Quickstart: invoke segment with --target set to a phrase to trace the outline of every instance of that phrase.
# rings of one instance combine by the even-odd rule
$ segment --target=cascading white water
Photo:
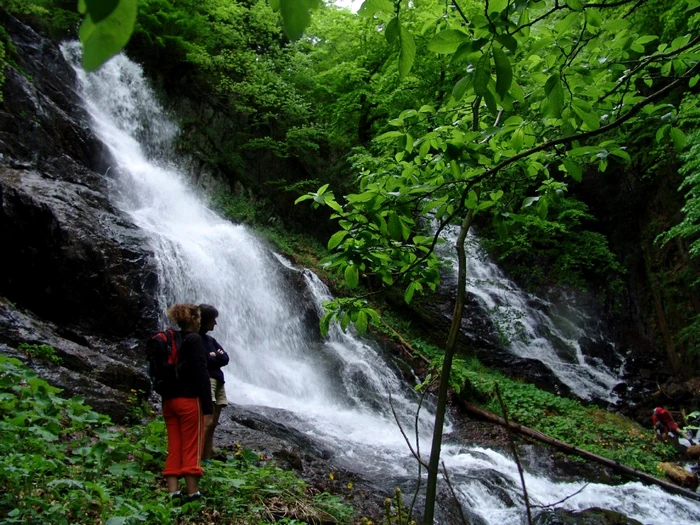
[[[86,75],[79,66],[79,45],[67,43],[63,50],[78,74],[82,96],[97,136],[107,145],[115,164],[107,175],[114,177],[114,202],[149,235],[161,275],[163,303],[182,300],[212,303],[222,312],[214,334],[231,355],[231,362],[225,370],[228,398],[236,404],[280,408],[295,416],[284,421],[332,451],[334,463],[373,478],[414,477],[417,467],[396,424],[389,403],[389,397],[408,435],[413,435],[417,397],[371,343],[333,326],[324,341],[309,340],[300,311],[280,272],[282,263],[303,275],[318,310],[330,293],[311,271],[294,269],[281,258],[275,259],[245,227],[233,225],[213,213],[186,182],[175,155],[169,155],[167,146],[176,131],[163,115],[138,66],[120,54],[95,73]],[[524,514],[521,506],[508,506],[479,475],[489,469],[503,479],[512,500],[518,502],[520,491],[514,480],[515,464],[495,451],[446,445],[443,455],[461,499],[487,524],[520,523]],[[649,523],[691,524],[700,521],[700,505],[636,483],[615,487],[598,485],[567,501],[566,507],[573,509],[595,506],[610,508]],[[539,475],[527,474],[533,502],[549,503],[573,488],[576,484],[554,483]],[[429,444],[433,417],[429,407],[424,407],[418,427],[423,450]],[[657,508],[668,510],[663,518],[658,515]]]
[[[612,370],[600,360],[588,361],[582,353],[579,340],[585,336],[595,340],[603,337],[591,325],[590,318],[572,305],[567,305],[567,311],[564,315],[553,310],[552,305],[541,299],[527,294],[504,275],[503,271],[484,254],[475,235],[470,231],[468,236],[467,279],[467,292],[477,297],[479,304],[505,336],[509,351],[520,357],[538,360],[550,369],[574,393],[583,399],[599,399],[614,401],[613,387],[619,382],[619,370]],[[454,245],[457,238],[456,228],[448,227],[441,236],[447,241],[440,249],[439,255],[447,261],[456,275],[457,263]],[[532,303],[538,303],[538,308],[533,307]]]

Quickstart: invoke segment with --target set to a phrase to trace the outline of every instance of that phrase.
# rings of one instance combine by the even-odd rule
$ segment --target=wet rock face
[[[22,310],[0,296],[0,353],[18,358],[51,384],[62,389],[65,397],[80,395],[96,410],[109,416],[116,421],[121,421],[129,416],[130,407],[135,407],[150,394],[150,382],[138,355],[135,342],[127,340],[109,341],[63,329],[52,323],[41,320],[29,312]],[[23,345],[47,345],[52,347],[60,360],[57,364],[39,355],[35,355]]]
[[[0,108],[0,242],[6,255],[3,259],[5,271],[0,274],[0,294],[47,319],[107,335],[129,335],[136,331],[144,333],[155,327],[157,275],[144,236],[108,201],[109,179],[102,175],[107,158],[103,145],[88,131],[88,118],[75,92],[76,79],[74,72],[54,43],[41,37],[1,11],[0,19],[15,46],[18,69],[8,68],[3,89],[4,103]]]
[[[613,345],[609,342],[600,340],[596,340],[585,336],[578,340],[581,351],[584,355],[587,362],[595,366],[598,362],[602,362],[605,366],[612,370],[618,369],[622,363],[622,358],[616,353]]]
[[[480,307],[475,297],[466,294],[461,334],[457,340],[457,352],[466,355],[474,355],[486,366],[497,369],[509,376],[525,380],[543,389],[563,395],[571,395],[571,389],[566,385],[543,363],[535,359],[520,357],[510,352],[497,338],[497,331],[492,322]],[[437,300],[433,298],[426,300],[419,298],[415,301],[415,306],[408,315],[415,319],[416,327],[420,329],[426,340],[439,347],[443,347],[450,329],[455,293],[454,288],[440,287]],[[398,309],[406,309],[400,303],[403,299],[398,299],[391,302]]]
[[[359,474],[340,467],[332,462],[332,454],[322,446],[314,442],[313,436],[300,433],[287,424],[288,420],[297,416],[284,410],[261,407],[244,407],[231,404],[223,410],[219,425],[216,430],[215,441],[216,449],[225,454],[237,451],[239,447],[248,448],[259,452],[263,457],[273,460],[280,467],[294,470],[296,474],[320,491],[337,495],[353,505],[359,515],[378,523],[383,521],[382,509],[385,498],[393,496],[394,487],[401,484],[397,480],[387,479],[384,483],[378,484],[365,479]],[[333,473],[332,479],[328,473]]]
[[[66,157],[84,166],[100,171],[103,147],[87,130],[88,117],[80,105],[75,89],[76,81],[74,70],[66,62],[56,44],[40,36],[1,10],[0,21],[9,34],[16,52],[12,57],[19,69],[7,68],[5,83],[3,87],[4,104],[0,113],[0,150],[3,154],[2,163],[13,165],[34,166],[49,170],[54,163],[61,163],[61,157]],[[64,175],[71,175],[63,170],[56,170]]]

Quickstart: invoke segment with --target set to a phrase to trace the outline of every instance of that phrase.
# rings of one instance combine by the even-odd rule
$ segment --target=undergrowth
[[[0,524],[89,524],[102,523],[106,525],[222,523],[247,524],[274,522],[288,524],[313,521],[322,522],[351,523],[354,510],[334,496],[315,493],[304,482],[290,473],[272,465],[251,450],[234,448],[225,461],[213,460],[200,484],[206,500],[179,506],[170,501],[161,475],[166,451],[166,431],[162,418],[135,427],[116,427],[108,417],[95,412],[78,397],[64,399],[57,388],[51,386],[15,359],[0,355],[0,453]]]

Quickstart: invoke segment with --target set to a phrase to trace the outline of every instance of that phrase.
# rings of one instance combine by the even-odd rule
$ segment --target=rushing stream
[[[598,344],[606,342],[592,319],[571,301],[564,307],[558,307],[545,300],[526,293],[504,275],[503,271],[491,261],[481,248],[477,237],[470,231],[467,241],[467,292],[475,296],[482,310],[489,315],[494,325],[506,341],[505,345],[512,354],[524,358],[534,359],[541,362],[576,395],[583,399],[598,399],[614,401],[613,387],[619,382],[620,369],[612,369],[600,359],[584,356],[579,341],[586,336]],[[455,228],[447,228],[441,236],[448,242],[441,246],[438,253],[446,260],[452,271],[446,277],[446,286],[456,286],[457,261],[454,246],[458,233]],[[608,342],[608,352],[615,353],[614,347]]]
[[[412,431],[418,401],[415,393],[372,342],[333,327],[325,340],[310,336],[297,295],[283,273],[296,272],[317,310],[330,293],[311,271],[293,268],[281,258],[273,255],[248,229],[218,217],[188,183],[187,172],[169,147],[178,129],[167,119],[144,78],[141,68],[120,54],[94,74],[85,74],[79,66],[79,45],[66,44],[63,51],[77,71],[83,101],[92,118],[93,131],[106,144],[114,160],[106,176],[114,180],[112,201],[149,235],[161,275],[162,306],[177,301],[205,302],[215,305],[221,313],[214,335],[230,353],[231,363],[225,370],[228,397],[232,402],[288,414],[284,421],[332,452],[332,462],[376,481],[414,478],[417,467],[396,424],[389,405],[390,393],[400,422]],[[442,454],[458,496],[475,524],[523,524],[522,498],[515,464],[505,456],[492,450],[447,443]],[[585,509],[595,506],[615,510],[646,523],[688,525],[700,522],[700,504],[635,482],[619,486],[592,484],[562,505],[567,509]],[[526,475],[531,502],[546,505],[577,491],[584,482],[553,482],[542,469],[535,467]],[[419,425],[422,449],[428,448],[433,417],[431,406],[425,405]]]

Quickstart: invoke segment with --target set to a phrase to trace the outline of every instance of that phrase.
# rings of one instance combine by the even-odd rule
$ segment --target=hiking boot
[[[197,493],[189,494],[182,494],[181,497],[183,503],[188,503],[194,501],[201,500],[203,496],[200,491],[195,492]]]

